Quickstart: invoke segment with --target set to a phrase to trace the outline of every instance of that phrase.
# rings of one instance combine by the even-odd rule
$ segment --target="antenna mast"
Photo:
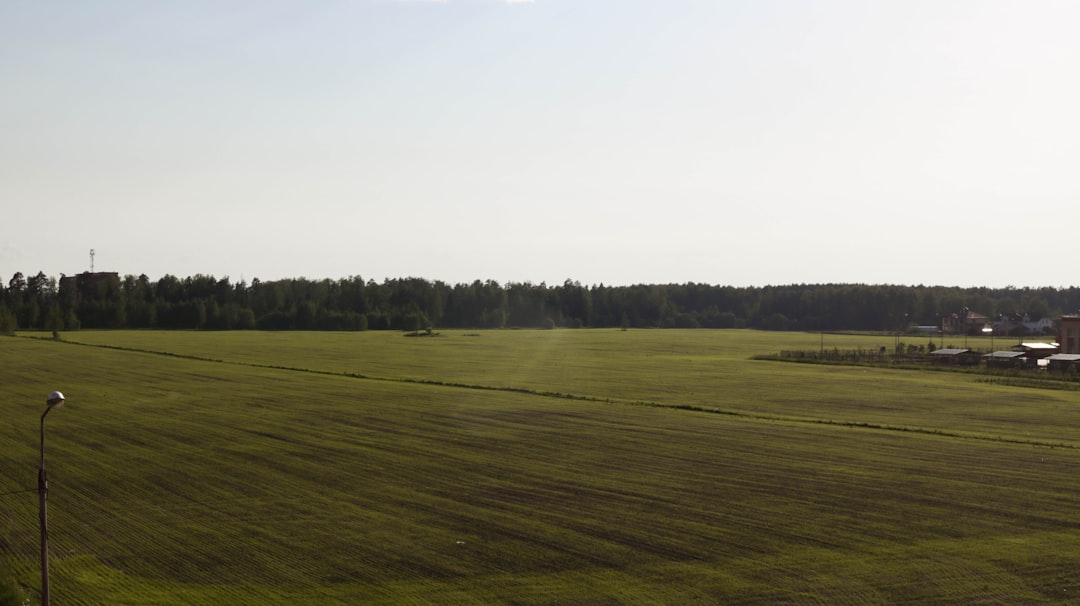
[[[90,272],[94,274],[94,261],[95,251],[94,249],[90,249],[90,257],[91,263]]]

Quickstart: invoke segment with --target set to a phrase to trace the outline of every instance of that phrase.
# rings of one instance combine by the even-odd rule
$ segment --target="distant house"
[[[1025,330],[1030,334],[1042,334],[1049,333],[1051,334],[1055,327],[1055,324],[1053,320],[1049,318],[1043,318],[1037,321],[1032,321],[1028,320],[1023,323]]]
[[[989,326],[989,317],[985,315],[977,313],[966,308],[959,313],[949,314],[942,317],[942,329],[945,334],[981,334],[984,328]]]
[[[1025,314],[1015,313],[1003,313],[992,323],[995,334],[1013,335],[1018,334],[1052,334],[1056,325],[1054,321],[1050,318],[1042,318],[1038,320],[1031,320],[1029,316]]]
[[[1080,354],[1080,315],[1065,315],[1060,319],[1059,334],[1059,342],[1062,354]]]

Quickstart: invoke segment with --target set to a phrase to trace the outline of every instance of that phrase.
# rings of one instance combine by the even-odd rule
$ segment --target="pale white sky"
[[[90,269],[89,249],[96,249],[95,270],[147,276],[209,274],[233,279],[422,277],[431,280],[610,284],[693,282],[739,285],[842,282],[992,286],[1064,286],[1078,283],[1071,262],[1080,206],[1080,2],[965,0],[739,0],[614,0],[279,1],[7,0],[0,3],[0,275],[5,284],[14,272],[72,275]]]

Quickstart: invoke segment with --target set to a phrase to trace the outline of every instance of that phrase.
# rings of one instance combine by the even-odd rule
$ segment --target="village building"
[[[1053,319],[1046,317],[1034,321],[1028,315],[1020,313],[1003,313],[992,322],[994,333],[1001,335],[1034,335],[1055,334],[1056,324]]]
[[[1026,320],[1023,325],[1028,334],[1052,334],[1056,327],[1055,322],[1049,318],[1042,318],[1036,321]]]
[[[942,317],[942,331],[946,334],[981,334],[984,328],[990,327],[989,317],[985,315],[977,313],[966,308],[959,313],[948,314]]]
[[[1059,336],[1060,352],[1063,354],[1080,354],[1080,315],[1065,315],[1060,319]]]

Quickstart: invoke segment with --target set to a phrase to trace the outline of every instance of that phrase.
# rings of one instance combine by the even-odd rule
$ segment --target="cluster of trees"
[[[57,280],[40,272],[30,277],[17,273],[0,286],[0,333],[21,329],[67,330],[90,328],[329,330],[538,327],[634,327],[725,328],[748,327],[776,330],[900,330],[912,324],[940,325],[942,315],[957,313],[966,308],[991,316],[1021,312],[1033,320],[1080,311],[1080,288],[961,288],[957,287],[841,284],[740,287],[690,283],[661,285],[587,286],[568,280],[560,285],[482,281],[454,284],[410,278],[365,281],[357,276],[337,280],[300,278],[274,281],[231,282],[228,277],[197,275],[181,279],[169,274],[154,282],[145,275],[83,274]]]

